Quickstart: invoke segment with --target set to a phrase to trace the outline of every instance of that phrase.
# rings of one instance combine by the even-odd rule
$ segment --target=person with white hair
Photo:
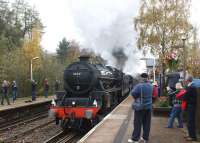
[[[183,128],[182,110],[182,106],[181,108],[182,103],[182,99],[185,93],[186,93],[185,89],[183,89],[182,84],[179,82],[175,84],[176,90],[176,91],[171,94],[174,94],[170,96],[173,96],[173,100],[172,103],[173,105],[170,115],[168,122],[167,128],[173,128],[173,124],[176,117],[178,121],[178,126],[176,127],[181,128]]]

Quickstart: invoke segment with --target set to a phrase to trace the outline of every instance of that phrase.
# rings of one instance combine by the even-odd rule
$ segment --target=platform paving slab
[[[132,98],[133,97],[129,96],[108,115],[96,126],[87,134],[77,143],[111,143],[115,142],[115,137],[118,136],[118,132],[129,114],[128,113],[132,102]]]
[[[133,129],[133,123],[134,113],[131,108],[131,104],[133,100],[131,96],[127,98],[116,108],[107,116],[96,126],[77,143],[127,143],[129,138],[131,138],[131,136]],[[164,117],[160,117],[152,116],[151,130],[150,135],[150,139],[148,143],[199,143],[197,142],[192,142],[186,141],[184,137],[186,134],[186,129],[175,128],[171,129],[165,127],[167,124],[168,118]],[[139,142],[142,143],[142,141]]]
[[[0,112],[2,111],[16,108],[30,105],[37,104],[50,101],[52,100],[54,96],[48,96],[48,98],[46,98],[42,96],[38,96],[36,100],[37,101],[31,101],[31,97],[17,98],[17,100],[13,103],[11,99],[10,101],[11,105],[7,105],[7,103],[8,102],[4,101],[4,105],[1,105],[0,103]]]
[[[165,127],[167,124],[168,118],[164,117],[154,117],[153,115],[152,119],[150,135],[150,138],[148,143],[200,143],[198,142],[192,142],[186,141],[184,137],[186,134],[186,128],[182,129],[178,128],[175,127],[171,129],[169,128],[165,128]],[[127,143],[129,138],[131,138],[131,136],[133,129],[133,119],[134,115],[132,115],[127,130],[125,134],[122,142],[125,143]],[[142,143],[142,141],[139,142]]]

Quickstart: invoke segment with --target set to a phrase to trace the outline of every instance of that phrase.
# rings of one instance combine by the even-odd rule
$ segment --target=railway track
[[[53,119],[47,121],[40,124],[39,125],[40,120],[38,118],[39,122],[36,122],[34,125],[32,122],[32,125],[27,124],[27,126],[24,126],[22,129],[20,128],[18,133],[16,129],[15,129],[17,133],[13,133],[12,135],[12,130],[10,130],[8,131],[9,135],[9,136],[2,139],[1,141],[4,143],[8,143],[12,142],[12,141],[20,138],[27,135],[32,133],[34,131],[40,128],[42,128],[56,121]],[[33,119],[36,120],[36,119],[37,118]]]
[[[54,136],[44,142],[45,143],[69,143],[76,142],[79,138],[80,134],[79,136],[78,133],[72,132],[68,132],[62,131],[60,132]]]
[[[21,125],[27,124],[40,119],[48,117],[48,113],[46,112],[42,112],[40,113],[39,113],[33,116],[23,118],[15,121],[9,122],[6,123],[1,125],[0,128],[0,133],[4,132],[8,130],[12,130],[12,129],[17,127]]]
[[[49,102],[44,102],[46,103],[35,104],[33,105],[20,107],[12,109],[4,110],[0,112],[0,129],[4,130],[4,128],[9,127],[16,124],[16,125],[21,122],[27,121],[31,118],[33,118],[37,116],[41,116],[42,115],[46,113],[44,112],[48,113],[49,108],[50,104]]]

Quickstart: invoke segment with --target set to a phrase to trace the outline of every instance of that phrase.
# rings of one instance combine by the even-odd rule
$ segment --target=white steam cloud
[[[141,72],[141,63],[138,58],[142,56],[139,54],[135,42],[135,36],[136,34],[134,30],[133,19],[136,15],[138,10],[139,5],[139,1],[131,0],[69,0],[69,5],[70,11],[74,21],[75,26],[80,35],[82,39],[80,43],[82,48],[89,48],[93,49],[96,53],[100,53],[108,62],[109,65],[115,65],[115,60],[112,55],[113,48],[118,47],[123,47],[126,55],[127,55],[128,59],[125,66],[124,71],[128,73],[133,74]]]

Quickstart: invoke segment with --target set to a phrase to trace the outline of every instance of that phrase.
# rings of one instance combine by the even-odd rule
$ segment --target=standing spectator
[[[32,101],[35,101],[36,99],[36,90],[37,82],[34,81],[36,80],[32,80],[31,85],[32,99]]]
[[[4,80],[2,84],[2,91],[3,93],[2,98],[1,105],[4,105],[4,97],[6,100],[8,105],[10,105],[10,104],[8,96],[8,89],[9,85],[8,81]]]
[[[153,84],[153,92],[152,96],[153,104],[155,102],[158,97],[158,84],[156,80]]]
[[[133,110],[135,110],[134,115],[134,130],[132,134],[132,138],[127,141],[130,143],[138,143],[139,139],[140,139],[141,129],[143,126],[143,136],[141,139],[145,142],[147,142],[149,139],[150,128],[151,120],[152,101],[152,94],[153,88],[151,84],[148,80],[148,76],[146,73],[142,73],[141,75],[142,79],[142,82],[135,86],[135,87],[132,91],[132,95],[135,100],[132,107],[133,107]]]
[[[57,79],[55,82],[54,89],[55,87],[55,91],[56,93],[59,89],[59,81]]]
[[[46,99],[48,96],[49,86],[48,79],[45,79],[44,84],[44,93]]]
[[[170,96],[174,96],[173,99],[173,106],[171,111],[170,116],[168,123],[167,128],[173,128],[174,119],[177,118],[178,120],[178,124],[180,124],[176,127],[181,128],[183,128],[182,110],[181,108],[182,100],[183,97],[186,92],[186,90],[184,90],[181,84],[182,83],[176,83],[176,91],[170,94],[174,94]]]
[[[189,136],[187,137],[187,141],[195,141],[197,140],[196,131],[196,124],[195,126],[196,120],[195,122],[196,115],[197,99],[197,92],[196,88],[192,85],[193,78],[192,76],[188,76],[186,82],[187,82],[186,93],[184,97],[185,102],[186,100],[186,105],[188,116],[187,122],[188,134]]]
[[[13,97],[12,95],[13,99],[13,104],[15,100],[16,100],[17,94],[17,86],[16,81],[13,81],[12,86],[12,93]]]

